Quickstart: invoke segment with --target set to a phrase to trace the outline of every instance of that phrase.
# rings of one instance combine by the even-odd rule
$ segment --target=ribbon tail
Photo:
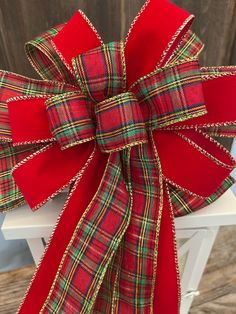
[[[156,281],[155,285],[154,304],[154,308],[153,313],[165,313],[178,314],[180,310],[181,293],[177,253],[175,235],[174,217],[171,205],[169,198],[169,194],[167,186],[164,186],[163,201],[162,217],[160,229],[158,250],[157,269]]]
[[[93,196],[97,190],[101,180],[107,163],[107,155],[101,154],[99,150],[95,150],[92,160],[88,164],[83,175],[83,176],[77,178],[76,182],[74,184],[63,208],[43,257],[29,287],[21,306],[17,312],[21,314],[38,314],[43,306],[48,296],[54,279],[57,273],[60,263],[72,236],[78,222]],[[97,176],[93,176],[95,172]]]
[[[117,252],[113,263],[107,273],[97,299],[94,309],[94,313],[152,313],[154,293],[155,277],[155,272],[157,256],[157,252],[158,232],[161,215],[161,197],[162,185],[159,166],[150,144],[144,144],[133,148],[132,147],[130,163],[133,201],[133,206],[130,223]],[[112,293],[108,290],[111,289]]]
[[[73,230],[68,243],[59,262],[59,266],[54,277],[49,290],[44,296],[45,300],[40,304],[41,308],[40,313],[58,312],[83,313],[91,313],[100,287],[109,265],[118,247],[129,224],[132,205],[132,201],[130,184],[125,184],[126,180],[123,176],[122,164],[119,153],[110,154],[103,177],[99,177],[100,184],[92,200],[83,213],[80,219],[73,219],[69,218],[70,225],[75,220],[77,223],[67,228],[69,231]],[[81,188],[78,184],[74,196],[74,200],[70,207],[70,211],[74,212],[80,208],[81,198],[88,200],[87,193],[81,194]],[[91,172],[85,179],[87,191],[91,190],[95,179]],[[19,313],[39,313],[38,309],[29,312],[30,300],[25,304],[24,310]],[[59,226],[56,234],[67,234]],[[65,216],[58,226],[65,224]],[[40,274],[37,280],[41,280],[45,277]],[[32,293],[31,299],[32,303],[36,303]],[[55,261],[51,261],[49,266],[56,265]],[[99,171],[93,166],[94,174]],[[44,260],[43,265],[49,269]],[[54,251],[57,246],[54,243]],[[129,169],[129,165],[125,166]],[[39,291],[36,290],[38,296]],[[38,285],[38,288],[43,286]]]
[[[101,286],[97,296],[95,304],[93,310],[94,313],[114,313],[116,306],[117,298],[121,298],[117,292],[117,288],[119,283],[120,277],[119,278],[120,273],[125,243],[126,232],[120,243],[118,248],[111,261],[108,267]],[[131,157],[126,149],[120,153],[122,156],[122,160],[124,168],[124,174],[129,172],[132,177],[131,171],[132,173],[132,159],[133,147],[131,151]],[[134,192],[132,186],[132,197],[133,201],[132,204],[134,209]],[[130,158],[130,171],[127,167],[129,165],[129,160]],[[130,180],[128,177],[127,179],[128,183]],[[130,227],[131,221],[129,225]]]

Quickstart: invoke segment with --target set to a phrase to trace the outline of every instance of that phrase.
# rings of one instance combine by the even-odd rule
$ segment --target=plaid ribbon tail
[[[197,58],[204,45],[189,29],[194,17],[168,1],[147,1],[132,25],[125,44],[119,43],[103,44],[95,29],[81,11],[77,12],[68,23],[51,29],[26,45],[27,55],[32,65],[42,77],[54,81],[38,81],[0,70],[0,160],[1,172],[0,187],[2,208],[7,209],[20,205],[24,197],[35,210],[71,183],[72,188],[46,252],[19,311],[20,314],[37,313],[102,313],[178,313],[180,304],[180,288],[174,230],[174,216],[186,214],[213,201],[223,193],[233,182],[229,175],[235,164],[223,147],[216,143],[209,135],[234,136],[236,123],[235,108],[236,69],[232,67],[200,69]],[[39,146],[37,140],[32,148],[30,134],[37,134],[40,128],[48,130],[52,143],[44,138],[44,146]],[[32,107],[24,119],[24,110],[19,114],[20,108]],[[31,182],[38,182],[38,191],[33,191]],[[11,175],[12,167],[14,177],[21,191],[16,186]],[[22,132],[24,124],[29,126],[28,132]],[[37,108],[43,108],[44,114],[37,114]],[[94,139],[99,147],[94,148]],[[81,168],[82,159],[86,161]],[[22,145],[17,148],[12,145]]]
[[[164,308],[167,313],[178,313],[180,304],[180,280],[179,276],[175,236],[173,209],[170,200],[169,193],[163,179],[162,171],[159,158],[155,151],[155,146],[148,144],[142,144],[144,145],[132,148],[131,155],[131,169],[133,204],[133,208],[129,225],[112,264],[109,267],[97,297],[94,309],[94,313],[133,313],[137,311],[141,313],[158,313],[160,309]],[[152,143],[152,137],[150,134],[150,140]]]
[[[114,259],[107,272],[95,303],[94,313],[135,313],[136,310],[139,313],[157,313],[162,306],[161,302],[166,302],[166,299],[171,293],[172,297],[165,306],[166,313],[178,313],[177,307],[179,302],[180,286],[176,284],[176,274],[177,264],[175,259],[174,250],[175,246],[171,220],[170,209],[168,203],[163,204],[163,182],[161,167],[158,158],[155,154],[152,145],[149,143],[132,148],[131,153],[131,169],[133,204],[133,208],[130,223]],[[163,292],[166,296],[163,298],[158,294],[163,287]],[[158,262],[157,255],[164,253],[163,257]],[[164,216],[169,216],[166,221],[163,216],[163,205],[165,206]],[[167,280],[169,271],[173,276]],[[157,263],[161,265],[161,271],[157,270],[159,266]],[[165,234],[159,239],[160,232]],[[169,250],[165,250],[167,243]],[[157,290],[159,284],[161,288]]]
[[[69,308],[71,313],[90,313],[94,306],[95,300],[107,271],[120,244],[128,226],[129,226],[132,208],[132,192],[130,182],[129,150],[128,149],[126,159],[121,160],[119,153],[114,153],[110,155],[104,174],[98,189],[91,202],[83,214],[75,229],[71,240],[63,257],[59,268],[49,293],[48,297],[43,306],[40,313],[64,312],[67,313]]]

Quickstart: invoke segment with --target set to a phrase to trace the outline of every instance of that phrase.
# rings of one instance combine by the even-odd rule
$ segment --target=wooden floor
[[[200,292],[200,296],[196,297],[190,314],[201,314],[205,313],[214,314],[236,314],[236,226],[232,227],[222,227],[219,233],[203,277],[199,288]]]
[[[215,245],[200,285],[200,290],[201,294],[196,298],[190,313],[193,314],[236,314],[236,227],[225,227],[221,229],[216,241]],[[34,271],[34,267],[30,266],[19,270],[0,274],[0,314],[15,314],[18,307]]]

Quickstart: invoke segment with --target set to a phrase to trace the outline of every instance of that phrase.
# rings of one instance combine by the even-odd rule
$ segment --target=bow
[[[173,217],[183,215],[208,205],[224,193],[233,183],[230,173],[236,163],[226,150],[211,136],[236,136],[236,118],[234,92],[236,85],[236,67],[199,68],[198,56],[203,47],[197,36],[189,30],[193,17],[183,10],[164,0],[147,1],[130,29],[126,41],[103,44],[100,37],[85,15],[78,10],[69,22],[50,30],[26,45],[26,51],[32,65],[44,80],[35,80],[4,71],[0,71],[0,105],[1,175],[0,181],[1,197],[1,209],[5,211],[16,207],[27,201],[34,211],[70,185],[70,191],[44,255],[20,308],[19,313],[126,313],[178,313],[180,304],[180,289]]]

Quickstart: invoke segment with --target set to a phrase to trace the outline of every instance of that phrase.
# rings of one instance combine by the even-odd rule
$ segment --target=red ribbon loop
[[[54,312],[89,313],[93,311],[97,313],[126,312],[178,313],[180,302],[180,285],[178,281],[174,239],[173,216],[186,214],[212,202],[233,184],[230,173],[235,164],[223,147],[208,135],[215,129],[217,134],[235,134],[235,68],[201,70],[196,59],[203,46],[195,35],[188,30],[194,17],[166,0],[147,0],[131,27],[123,47],[123,43],[111,43],[101,46],[102,41],[94,28],[82,12],[77,12],[65,26],[53,29],[29,44],[26,48],[31,62],[43,78],[71,82],[73,86],[57,82],[42,82],[7,73],[0,72],[0,137],[2,144],[0,191],[3,195],[2,208],[12,208],[23,200],[22,193],[32,208],[36,209],[71,184],[71,189],[62,215],[43,260],[20,309],[20,313],[43,313]]]

